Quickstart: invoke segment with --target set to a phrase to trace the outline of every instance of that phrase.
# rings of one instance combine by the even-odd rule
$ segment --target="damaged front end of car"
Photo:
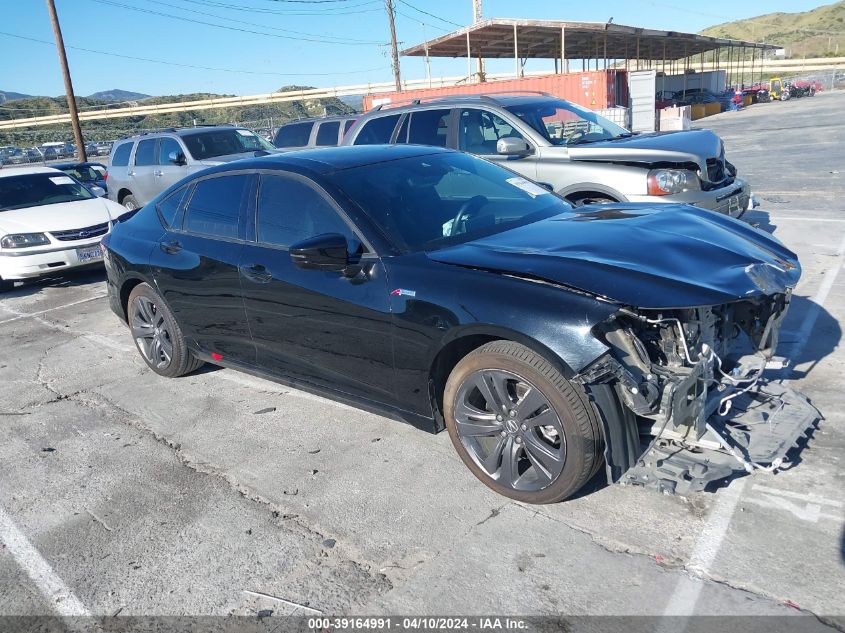
[[[791,288],[776,293],[759,295],[720,305],[675,309],[647,309],[623,308],[593,328],[593,334],[610,349],[574,379],[590,390],[606,424],[608,479],[622,484],[644,486],[669,494],[686,494],[717,486],[736,472],[771,471],[788,466],[787,452],[811,431],[820,415],[804,396],[767,377],[766,370],[781,370],[789,360],[774,356],[780,329],[791,298]],[[608,392],[616,392],[614,404],[608,396]]]

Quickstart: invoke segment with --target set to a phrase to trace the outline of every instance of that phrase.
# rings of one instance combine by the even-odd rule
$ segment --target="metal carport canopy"
[[[561,46],[564,41],[566,59],[606,58],[613,59],[675,60],[724,47],[742,47],[769,50],[780,48],[776,45],[709,37],[696,34],[648,29],[601,22],[576,22],[499,18],[491,18],[471,25],[401,51],[403,56],[464,57],[470,55],[475,58],[513,58],[515,37],[520,58],[561,58]]]

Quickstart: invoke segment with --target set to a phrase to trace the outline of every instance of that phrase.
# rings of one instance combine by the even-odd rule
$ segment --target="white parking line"
[[[745,488],[748,476],[734,482],[726,489],[719,492],[715,506],[693,548],[687,568],[693,575],[706,578],[722,544],[739,501]],[[794,358],[800,355],[809,339],[809,335],[827,298],[839,272],[843,268],[841,259],[845,253],[845,235],[836,252],[836,262],[824,271],[824,279],[819,289],[813,298],[798,331],[798,337],[790,349],[790,357]],[[691,582],[689,577],[681,577],[664,610],[664,615],[689,616],[693,615],[703,587],[702,582]],[[791,374],[795,366],[791,365],[783,370],[781,377],[786,380]]]
[[[38,551],[15,525],[4,510],[0,507],[0,541],[5,545],[5,549],[13,556],[16,562],[26,573],[41,593],[50,603],[60,616],[86,616],[91,615],[80,601],[58,576]]]
[[[829,218],[823,218],[800,216],[770,216],[770,220],[775,222],[780,221],[803,221],[822,222],[841,223],[845,223],[845,219]]]
[[[0,321],[0,325],[19,320],[34,317],[53,311],[78,305],[103,298],[107,296],[107,294],[101,294],[89,298],[54,307],[31,313],[27,313],[21,312],[7,306],[0,306],[5,311],[11,314],[16,315],[11,318]]]

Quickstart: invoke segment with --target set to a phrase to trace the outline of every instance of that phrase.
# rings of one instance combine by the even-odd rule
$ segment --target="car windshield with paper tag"
[[[30,207],[71,202],[82,200],[88,200],[94,197],[83,185],[69,176],[53,172],[59,175],[48,173],[25,174],[4,178],[0,182],[0,211],[6,211]]]

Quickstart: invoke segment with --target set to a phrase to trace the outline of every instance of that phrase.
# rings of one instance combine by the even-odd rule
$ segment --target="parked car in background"
[[[45,154],[39,147],[33,147],[26,150],[26,163],[32,163],[43,162],[47,159]]]
[[[102,262],[101,239],[126,212],[125,208],[104,198],[98,198],[71,176],[51,167],[25,166],[0,170],[0,290],[12,289],[15,280],[29,279],[75,267]]]
[[[97,142],[96,145],[96,156],[107,156],[111,153],[112,144],[111,142]]]
[[[0,149],[0,165],[7,164],[6,161],[20,151],[16,146],[2,146]]]
[[[94,194],[99,197],[105,196],[107,192],[106,171],[106,166],[100,163],[93,162],[73,163],[58,163],[50,166],[70,175],[80,182]]]
[[[277,152],[276,148],[251,130],[227,125],[184,128],[172,128],[156,132],[140,134],[114,143],[109,161],[108,174],[108,198],[130,209],[136,209],[144,205],[166,188],[190,174],[210,166],[245,158]]]
[[[313,118],[289,122],[278,129],[273,140],[273,145],[277,148],[286,150],[301,149],[312,147],[336,146],[340,144],[345,134],[360,115],[353,115]]]
[[[737,176],[735,167],[725,159],[723,143],[718,136],[708,130],[696,130],[635,135],[589,110],[549,95],[524,94],[518,95],[464,95],[370,111],[358,120],[344,139],[344,145],[395,143],[424,144],[458,149],[498,162],[529,179],[542,183],[575,205],[602,202],[688,203],[734,216],[740,216],[752,203],[749,185]]]
[[[400,418],[434,433],[445,427],[460,458],[478,479],[498,493],[528,503],[551,503],[571,496],[604,467],[607,479],[667,493],[690,494],[756,465],[776,468],[792,445],[819,417],[801,394],[759,378],[775,350],[779,330],[801,271],[797,257],[772,236],[728,217],[687,206],[621,204],[575,209],[549,191],[503,167],[465,153],[423,146],[395,145],[318,149],[250,159],[197,173],[160,195],[104,240],[110,308],[124,321],[143,361],[158,375],[177,378],[209,362],[271,378]]]
[[[29,158],[26,151],[16,148],[5,156],[3,160],[3,164],[8,165],[17,165],[24,164],[29,162]]]

